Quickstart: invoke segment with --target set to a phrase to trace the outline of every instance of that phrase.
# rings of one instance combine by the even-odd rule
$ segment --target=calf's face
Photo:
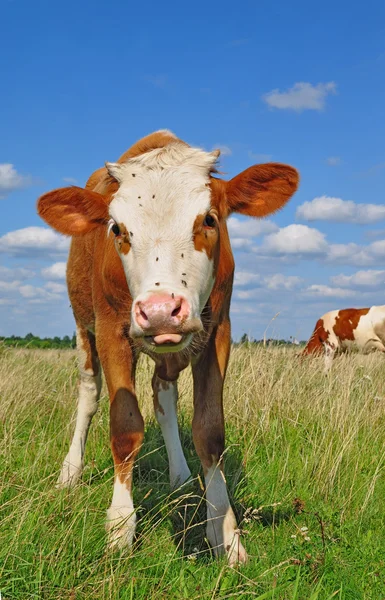
[[[158,149],[122,164],[106,164],[109,173],[119,184],[119,189],[114,195],[109,206],[110,228],[115,237],[115,245],[121,259],[133,301],[130,334],[133,338],[142,338],[146,345],[159,352],[181,350],[202,327],[200,315],[210,295],[215,279],[215,258],[219,250],[219,215],[211,200],[210,174],[218,157],[218,152],[208,153],[180,144],[173,144],[166,148]]]
[[[207,153],[176,140],[171,143],[121,163],[105,163],[109,175],[119,185],[116,193],[104,196],[82,188],[65,188],[51,192],[40,198],[38,205],[39,215],[60,232],[71,235],[83,235],[99,225],[107,228],[106,235],[112,236],[123,266],[132,299],[130,336],[140,338],[146,347],[156,353],[179,351],[190,343],[194,334],[202,329],[201,315],[213,288],[221,255],[220,248],[220,231],[224,231],[226,217],[233,212],[259,217],[263,217],[281,208],[295,191],[298,184],[298,174],[292,167],[273,163],[251,167],[227,182],[213,177],[219,152]]]

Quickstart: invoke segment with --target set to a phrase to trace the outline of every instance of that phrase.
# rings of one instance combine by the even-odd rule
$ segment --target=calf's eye
[[[112,223],[111,229],[115,236],[121,235],[120,234],[120,230],[119,226],[115,223],[113,225]]]
[[[203,222],[203,226],[206,227],[210,228],[214,228],[216,223],[214,218],[212,215],[208,214],[207,214]]]

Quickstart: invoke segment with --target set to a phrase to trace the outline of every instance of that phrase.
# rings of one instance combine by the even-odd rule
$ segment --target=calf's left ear
[[[284,164],[276,163],[268,163],[250,167],[226,183],[226,201],[228,213],[236,212],[255,217],[264,217],[275,212],[284,206],[297,189],[299,182],[299,173],[292,167]]]

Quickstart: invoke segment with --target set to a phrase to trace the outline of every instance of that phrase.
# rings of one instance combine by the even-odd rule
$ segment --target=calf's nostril
[[[180,305],[174,309],[171,314],[173,317],[178,316],[178,315],[181,311],[181,305]]]
[[[140,310],[140,316],[146,321],[148,321],[148,318],[145,312],[141,309]]]

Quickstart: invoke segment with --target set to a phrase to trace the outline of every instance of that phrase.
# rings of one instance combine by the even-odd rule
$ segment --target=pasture
[[[73,432],[77,393],[77,372],[75,351],[2,349],[0,359],[0,408],[2,433],[0,437],[1,501],[0,588],[2,600],[34,598],[47,600],[128,599],[272,598],[286,600],[385,599],[385,363],[382,354],[342,356],[336,359],[328,376],[323,375],[323,358],[299,361],[291,349],[234,347],[225,386],[225,406],[227,445],[225,464],[229,490],[250,559],[248,564],[232,571],[224,562],[213,559],[203,539],[204,511],[200,465],[191,440],[192,383],[188,369],[180,377],[179,419],[183,447],[195,480],[170,496],[167,467],[167,457],[160,431],[153,416],[151,388],[152,363],[142,355],[138,368],[137,390],[146,424],[145,442],[134,470],[134,499],[139,519],[133,554],[105,552],[104,514],[112,496],[113,466],[109,444],[108,400],[104,386],[99,411],[93,420],[86,451],[86,465],[81,483],[73,490],[56,491],[55,482]]]

